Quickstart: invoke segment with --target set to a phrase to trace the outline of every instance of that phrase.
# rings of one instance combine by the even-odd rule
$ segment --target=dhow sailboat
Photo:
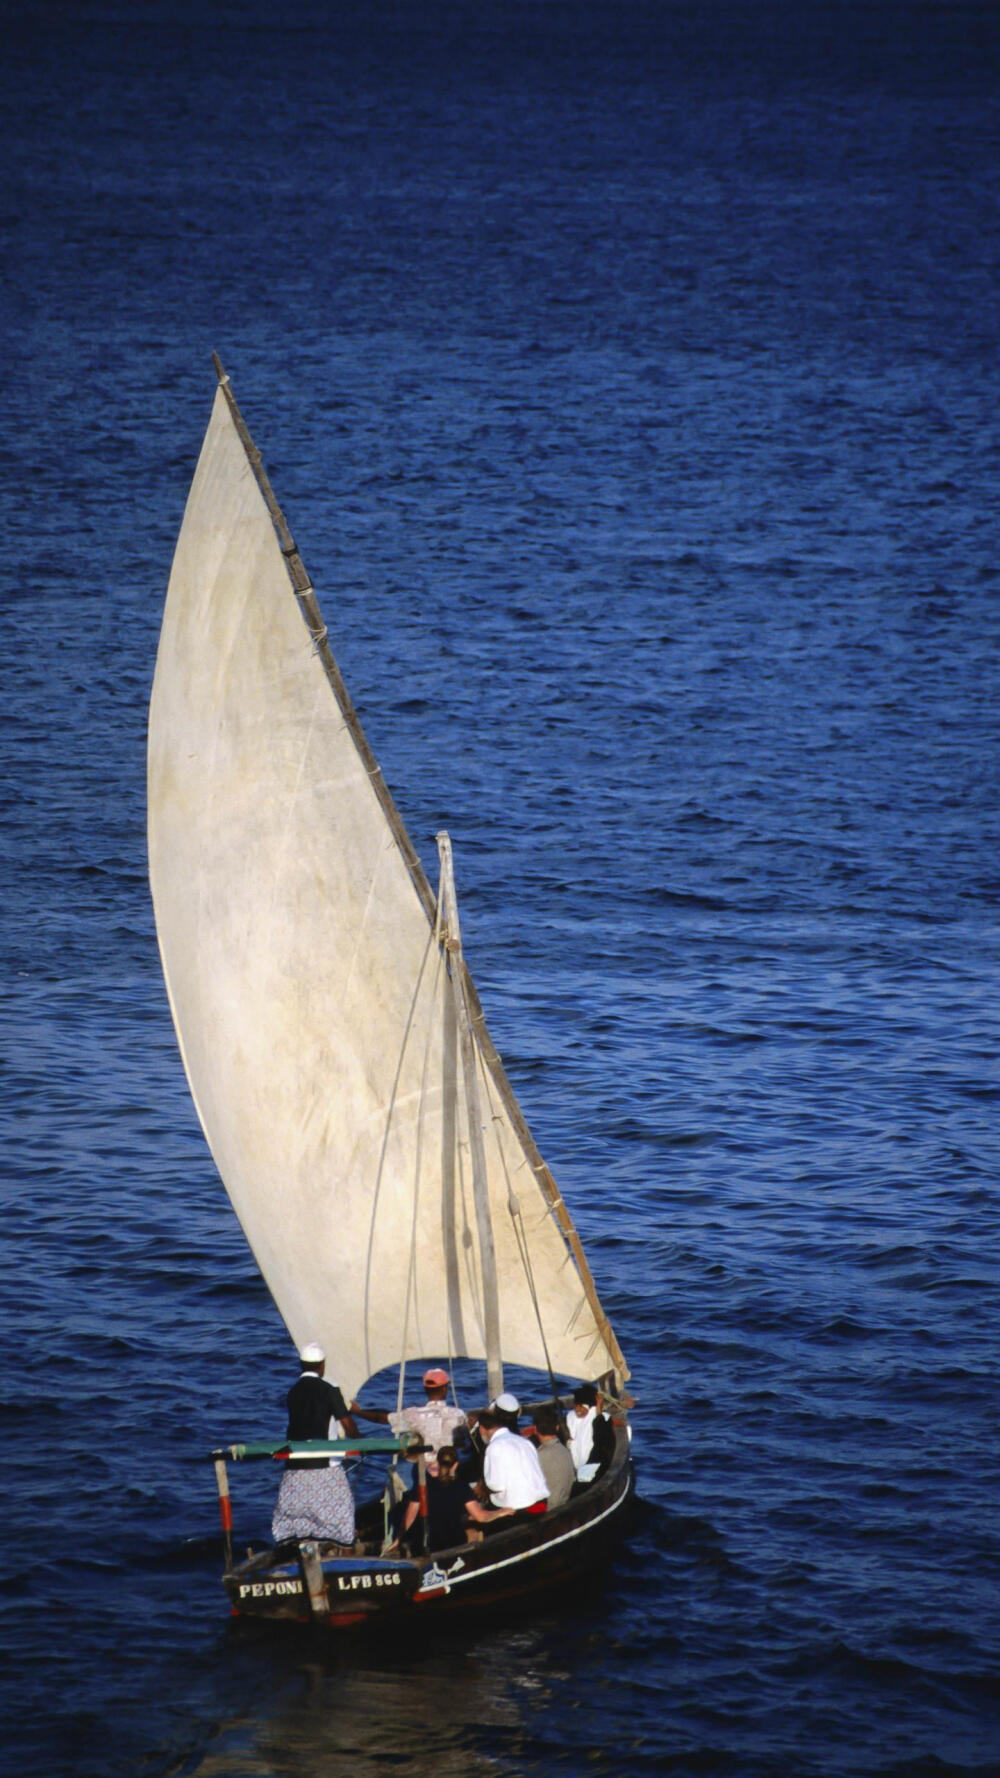
[[[611,1548],[624,1529],[633,1482],[624,1385],[629,1374],[566,1206],[535,1144],[487,1029],[462,948],[450,844],[439,834],[440,884],[436,895],[385,783],[334,659],[315,593],[218,359],[218,384],[171,571],[149,714],[148,787],[150,879],[166,986],[191,1093],[211,1152],[261,1272],[296,1347],[320,1341],[347,1400],[388,1367],[465,1358],[484,1363],[483,1405],[502,1394],[505,1364],[539,1374],[538,1401],[562,1398],[568,1382],[598,1382],[615,1432],[614,1454],[601,1475],[559,1508],[450,1550],[405,1555],[390,1549],[382,1500],[360,1505],[352,1548],[306,1539],[233,1556],[227,1463],[235,1458],[402,1451],[406,1437],[229,1447],[214,1453],[226,1542],[225,1588],[238,1614],[349,1626],[380,1617],[484,1603],[559,1585]],[[410,1450],[422,1478],[425,1452]]]

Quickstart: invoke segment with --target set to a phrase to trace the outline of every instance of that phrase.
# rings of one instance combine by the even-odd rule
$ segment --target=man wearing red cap
[[[424,1404],[392,1412],[378,1409],[365,1410],[354,1400],[350,1405],[351,1415],[382,1424],[388,1424],[394,1433],[416,1432],[435,1454],[442,1446],[455,1444],[458,1431],[467,1427],[466,1415],[453,1403],[447,1401],[447,1392],[450,1381],[448,1371],[433,1366],[424,1373],[423,1384],[427,1398]]]

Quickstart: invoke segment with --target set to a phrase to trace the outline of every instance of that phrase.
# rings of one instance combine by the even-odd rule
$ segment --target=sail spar
[[[221,380],[186,508],[170,578],[150,708],[148,774],[150,875],[163,968],[188,1081],[209,1146],[259,1267],[296,1345],[322,1340],[339,1383],[353,1394],[370,1375],[405,1358],[486,1355],[483,1290],[462,1055],[449,969],[460,969],[472,1020],[504,1361],[574,1377],[628,1374],[565,1207],[531,1137],[488,1033],[463,958],[451,958],[435,927],[435,899],[340,678],[309,582],[225,378]]]

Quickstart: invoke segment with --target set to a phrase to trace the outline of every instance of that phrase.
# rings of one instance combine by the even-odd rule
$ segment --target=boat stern
[[[358,1624],[367,1617],[409,1604],[421,1585],[423,1564],[410,1560],[355,1555],[305,1540],[253,1555],[223,1574],[223,1583],[235,1616],[325,1624]]]

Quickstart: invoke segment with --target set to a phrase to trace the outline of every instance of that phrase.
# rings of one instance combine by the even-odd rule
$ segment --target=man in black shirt
[[[350,1414],[339,1387],[325,1380],[325,1356],[318,1345],[309,1345],[300,1354],[302,1367],[300,1377],[289,1391],[286,1400],[288,1415],[287,1437],[290,1441],[342,1437],[340,1427],[348,1437],[358,1436],[356,1423]],[[289,1464],[290,1468],[323,1468],[328,1466],[329,1458],[302,1458]]]
[[[280,1488],[272,1522],[272,1534],[276,1543],[291,1539],[312,1538],[347,1545],[354,1544],[354,1500],[339,1456],[289,1460]],[[321,1347],[312,1343],[301,1350],[301,1376],[287,1393],[288,1441],[358,1436],[356,1425],[349,1413],[339,1387],[324,1380],[325,1355]]]

